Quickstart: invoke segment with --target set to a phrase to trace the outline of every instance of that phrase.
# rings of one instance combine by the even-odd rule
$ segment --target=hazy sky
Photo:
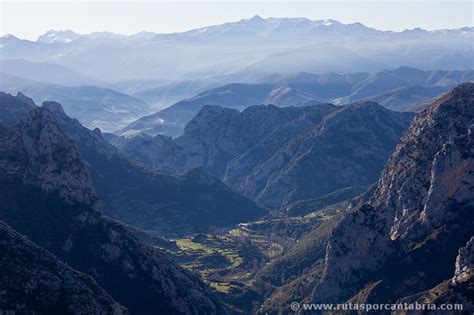
[[[357,21],[378,29],[399,31],[408,28],[421,27],[427,29],[454,28],[466,26],[474,26],[473,0],[455,1],[410,1],[406,0],[398,1],[375,0],[369,1],[269,1],[265,0],[255,1],[233,1],[223,0],[211,2],[195,1],[114,1],[110,0],[94,1],[73,1],[65,0],[52,2],[15,0],[11,1],[0,0],[0,12],[1,18],[0,35],[13,34],[21,38],[34,39],[50,29],[62,30],[69,29],[79,33],[88,33],[96,31],[109,31],[128,35],[142,31],[150,31],[164,33],[184,31],[194,28],[248,18],[257,14],[263,17],[304,17],[312,19],[334,19],[346,23]]]

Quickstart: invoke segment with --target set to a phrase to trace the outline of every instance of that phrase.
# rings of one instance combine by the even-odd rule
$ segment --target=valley
[[[126,35],[105,31],[87,33],[49,30],[34,41],[7,34],[0,38],[0,314],[65,315],[124,315],[181,314],[185,315],[304,314],[306,305],[415,305],[461,305],[466,315],[474,311],[474,71],[472,43],[474,28],[383,30],[356,23],[345,23],[329,19],[255,17],[173,33],[143,32]],[[379,314],[440,314],[406,310],[381,310]]]

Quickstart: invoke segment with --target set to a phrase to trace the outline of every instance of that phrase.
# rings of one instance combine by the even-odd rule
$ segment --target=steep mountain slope
[[[0,73],[0,90],[10,93],[16,93],[20,92],[32,98],[36,103],[40,104],[45,101],[55,101],[60,102],[64,105],[66,112],[74,118],[78,119],[88,127],[97,127],[109,131],[119,129],[139,117],[149,113],[149,109],[148,105],[141,101],[132,97],[112,90],[99,88],[92,86],[65,86],[45,83],[29,80],[4,73]]]
[[[474,134],[472,128],[474,121],[474,84],[466,83],[457,87],[448,94],[437,100],[425,111],[418,115],[402,137],[381,175],[377,185],[358,205],[352,207],[341,223],[336,226],[323,246],[326,250],[312,269],[304,271],[302,277],[276,290],[265,303],[262,310],[283,309],[296,298],[291,292],[298,292],[296,300],[312,303],[337,303],[347,301],[354,303],[393,303],[400,299],[428,290],[452,277],[452,271],[458,252],[471,238],[473,229],[474,185]],[[456,291],[447,289],[443,291],[448,295]],[[449,300],[458,300],[455,293]]]
[[[115,300],[128,308],[132,314],[147,314],[158,309],[163,312],[174,314],[205,313],[220,314],[226,312],[211,291],[194,276],[189,274],[166,258],[163,253],[138,241],[122,224],[103,217],[101,213],[95,209],[98,205],[88,172],[75,145],[69,142],[56,123],[51,112],[46,108],[39,108],[27,113],[21,123],[11,128],[1,130],[0,138],[0,218],[39,245],[44,247],[76,269],[92,276]]]
[[[15,96],[4,92],[0,92],[0,125],[6,126],[8,127],[12,126],[22,119],[27,112],[35,107],[33,100],[32,100],[21,93],[19,93]]]
[[[0,220],[0,290],[3,294],[0,298],[0,311],[5,313],[54,314],[127,314],[126,310],[119,304],[90,277],[71,268],[49,252],[33,243]]]
[[[412,114],[391,112],[374,103],[364,103],[338,107],[330,104],[296,107],[280,108],[273,106],[252,106],[240,113],[236,110],[214,106],[205,106],[186,127],[184,135],[175,139],[166,138],[162,136],[133,138],[121,144],[121,150],[143,164],[156,169],[171,172],[179,172],[195,167],[204,167],[209,173],[219,177],[225,182],[250,198],[265,206],[275,208],[300,200],[320,197],[340,189],[370,184],[376,180],[384,164],[400,135],[409,123]]]
[[[230,226],[258,218],[266,212],[249,200],[241,196],[217,179],[207,175],[203,170],[196,169],[177,175],[172,175],[152,172],[133,164],[116,149],[104,140],[99,130],[91,131],[83,127],[76,121],[66,116],[59,104],[48,102],[42,105],[51,110],[61,129],[71,141],[78,145],[81,153],[81,157],[85,160],[90,172],[94,186],[104,205],[104,212],[112,217],[148,230],[164,233],[178,234],[196,231],[205,231],[212,227]]]
[[[313,74],[305,72],[277,77],[270,76],[263,79],[265,83],[229,84],[203,92],[196,96],[179,102],[155,114],[143,117],[123,129],[119,134],[130,136],[141,132],[150,135],[162,134],[172,136],[180,135],[185,126],[199,111],[205,105],[218,105],[241,110],[251,105],[264,104],[273,104],[281,107],[290,106],[299,106],[311,101],[322,102],[333,102],[337,104],[345,104],[357,101],[374,101],[390,109],[408,111],[412,106],[419,110],[428,102],[462,82],[474,81],[474,71],[446,71],[436,70],[424,71],[407,67],[402,67],[391,70],[385,70],[373,73],[342,73]]]

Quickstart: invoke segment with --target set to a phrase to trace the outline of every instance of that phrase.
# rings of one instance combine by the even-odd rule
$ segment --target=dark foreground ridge
[[[81,159],[76,145],[72,144],[57,125],[52,112],[46,108],[38,108],[28,112],[20,124],[0,132],[0,218],[17,231],[25,235],[33,242],[51,252],[73,268],[94,278],[97,283],[84,276],[91,288],[97,291],[97,299],[106,299],[108,293],[112,297],[96,307],[108,307],[121,310],[114,300],[127,308],[133,314],[149,314],[151,309],[170,314],[209,313],[214,314],[226,313],[219,300],[197,277],[185,271],[170,260],[159,250],[141,243],[122,224],[103,217],[100,211],[100,202],[96,195],[87,169]],[[55,307],[56,300],[52,297],[50,305],[38,305],[38,312],[49,307]],[[74,302],[74,294],[65,290],[70,296],[63,300]],[[58,306],[71,308],[72,304]],[[64,314],[59,311],[47,314]]]

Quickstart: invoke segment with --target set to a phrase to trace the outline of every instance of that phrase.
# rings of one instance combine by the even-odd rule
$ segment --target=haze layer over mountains
[[[0,38],[0,314],[78,315],[87,314],[286,314],[294,311],[294,303],[404,304],[461,305],[468,314],[474,312],[474,76],[473,27],[431,31],[416,29],[397,32],[375,30],[359,23],[343,24],[333,20],[312,21],[304,18],[254,18],[172,34],[143,32],[130,36],[101,32],[83,35],[68,31],[49,31],[33,42],[8,35]],[[413,314],[410,310],[386,311],[381,314]]]
[[[313,21],[302,18],[263,18],[255,16],[249,19],[172,34],[139,33],[128,37],[109,33],[95,33],[82,36],[71,31],[49,31],[34,42],[19,39],[11,35],[3,37],[0,42],[2,59],[24,59],[34,62],[58,64],[103,81],[111,81],[149,78],[154,79],[174,80],[193,79],[205,76],[225,75],[234,73],[258,77],[276,72],[286,74],[304,71],[312,73],[335,72],[370,72],[402,66],[408,66],[424,69],[443,69],[448,70],[472,68],[471,45],[474,29],[469,27],[452,30],[425,31],[420,28],[401,32],[380,31],[358,23],[344,24],[333,20]]]
[[[424,70],[472,70],[474,66],[472,46],[474,31],[472,27],[449,30],[426,31],[421,29],[406,30],[401,32],[380,31],[358,23],[345,24],[332,20],[313,21],[303,18],[254,18],[172,34],[140,33],[130,36],[101,32],[83,35],[68,31],[49,31],[34,41],[22,40],[10,34],[0,38],[0,90],[12,93],[22,92],[28,94],[35,102],[58,101],[63,105],[67,113],[89,127],[98,127],[105,131],[117,131],[137,119],[209,90],[231,83],[273,84],[275,89],[261,91],[259,96],[248,98],[247,92],[232,91],[238,98],[247,97],[245,101],[239,100],[230,105],[244,107],[257,104],[296,105],[310,100],[347,103],[398,88],[412,88],[380,96],[376,100],[390,108],[403,108],[414,105],[416,109],[423,108],[419,104],[440,94],[458,83],[472,79],[472,73],[461,74],[464,78],[437,82],[406,78],[400,78],[389,72],[381,86],[361,95],[357,90],[380,71],[408,67]],[[156,133],[179,135],[192,116],[184,122],[160,117]],[[289,83],[304,80],[318,81],[320,89],[310,90]],[[306,74],[323,75],[317,78],[305,78]],[[217,100],[223,107],[228,100]],[[217,103],[212,98],[206,105]]]

